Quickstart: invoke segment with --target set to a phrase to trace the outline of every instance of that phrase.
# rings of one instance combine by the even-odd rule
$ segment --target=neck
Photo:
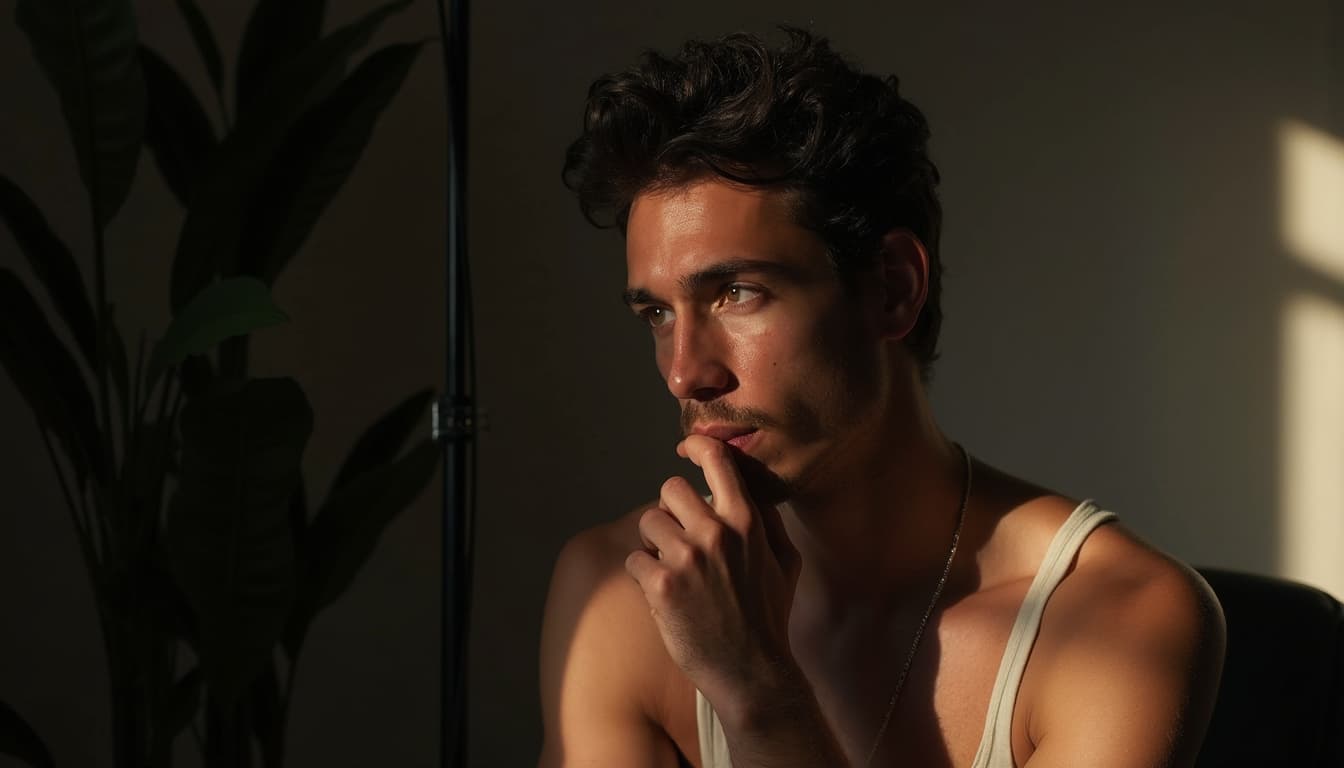
[[[873,428],[855,437],[817,476],[825,481],[807,484],[781,509],[788,532],[804,560],[796,600],[839,609],[869,603],[887,604],[907,593],[925,593],[931,580],[936,580],[945,565],[960,512],[966,474],[963,454],[937,427],[921,386],[913,386],[905,407],[891,409]]]

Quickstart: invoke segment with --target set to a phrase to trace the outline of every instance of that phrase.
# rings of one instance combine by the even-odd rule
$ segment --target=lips
[[[715,424],[711,425],[701,425],[694,428],[693,433],[707,436],[724,442],[740,450],[745,450],[755,437],[757,430],[753,427],[738,425]]]

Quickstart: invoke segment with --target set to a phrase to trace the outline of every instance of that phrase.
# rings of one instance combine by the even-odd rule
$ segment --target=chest
[[[1011,629],[1028,586],[1025,581],[968,597],[934,614],[924,632],[885,730],[878,734],[910,651],[919,616],[900,616],[883,626],[863,628],[841,624],[795,632],[795,655],[807,676],[831,726],[853,765],[861,766],[877,741],[872,766],[918,765],[933,768],[970,766],[982,739],[991,695]],[[694,765],[700,765],[695,715],[695,689],[684,677],[675,695],[680,702],[669,721],[668,733]],[[1015,755],[1021,760],[1032,751],[1022,715],[1032,682],[1030,664],[1015,709],[1012,728]]]

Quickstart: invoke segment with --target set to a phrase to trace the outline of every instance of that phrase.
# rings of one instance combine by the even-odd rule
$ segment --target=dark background
[[[946,323],[933,397],[946,431],[983,459],[1073,495],[1095,497],[1160,546],[1191,562],[1293,576],[1344,593],[1340,565],[1344,414],[1334,394],[1344,383],[1344,236],[1329,212],[1344,209],[1344,104],[1340,2],[1229,3],[829,4],[790,1],[645,3],[482,0],[473,7],[470,158],[470,230],[479,337],[480,402],[491,411],[491,430],[483,436],[471,704],[473,766],[533,764],[540,740],[535,645],[552,560],[566,536],[651,498],[666,475],[686,471],[673,454],[677,410],[656,375],[646,337],[617,300],[624,276],[620,238],[588,228],[557,178],[564,148],[578,131],[585,88],[595,75],[631,64],[640,50],[735,30],[766,32],[778,21],[815,28],[873,72],[895,72],[931,121],[945,207]],[[274,292],[294,322],[255,337],[256,372],[297,377],[317,413],[305,464],[310,485],[325,488],[359,430],[413,389],[443,384],[443,98],[438,50],[428,48],[377,130],[362,164]],[[299,671],[289,755],[294,766],[433,765],[437,751],[439,485],[393,525],[351,591],[317,621]],[[65,767],[110,765],[106,681],[94,609],[73,536],[33,422],[8,379],[0,376],[0,696],[31,720]],[[15,25],[10,0],[0,10],[0,168],[30,193],[80,255],[89,253],[84,199],[56,99]],[[146,155],[130,201],[109,230],[111,290],[126,326],[155,338],[167,322],[167,262],[182,215]],[[206,91],[207,79],[169,0],[137,0],[142,36]],[[250,3],[200,0],[230,61]],[[382,32],[384,42],[434,35],[434,7],[423,0]],[[369,0],[331,0],[328,27],[373,6]],[[28,272],[7,232],[0,232],[0,264]],[[1292,204],[1323,211],[1301,236]],[[1305,198],[1295,197],[1306,173],[1319,186]]]

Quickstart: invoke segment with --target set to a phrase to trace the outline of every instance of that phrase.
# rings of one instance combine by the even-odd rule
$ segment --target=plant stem
[[[226,378],[244,379],[247,375],[249,343],[250,335],[241,335],[224,340],[220,345],[219,351],[221,375]]]
[[[122,690],[122,674],[117,662],[119,658],[112,633],[115,627],[108,617],[107,593],[103,586],[103,576],[94,543],[87,509],[84,505],[82,488],[77,505],[45,430],[39,423],[39,430],[50,461],[57,475],[58,481],[75,525],[86,567],[95,596],[100,630],[109,670],[109,695],[113,718],[114,754],[118,756],[117,765],[135,765],[133,734],[128,733],[126,714],[121,702]]]
[[[125,465],[129,466],[134,458],[138,457],[139,443],[143,427],[143,410],[140,406],[142,379],[142,366],[144,358],[145,333],[142,328],[140,335],[135,366],[131,379],[129,390],[129,403],[126,408],[128,429],[127,441],[125,445]]]
[[[56,475],[73,523],[77,532],[86,567],[91,577],[95,576],[94,570],[97,566],[96,556],[90,540],[90,533],[85,522],[81,517],[81,507],[77,507],[74,498],[69,489],[69,485],[62,470],[46,432],[39,422],[39,430],[48,456]],[[96,577],[94,583],[95,592],[99,588]]]
[[[222,88],[216,90],[216,96],[218,105],[220,109],[223,127],[223,136],[228,136],[231,131],[231,120],[226,100]]]
[[[169,372],[164,373],[162,389],[160,391],[160,399],[158,411],[156,419],[156,426],[161,427],[167,411],[168,399],[168,394],[171,387],[172,377]]]
[[[108,353],[107,346],[108,324],[107,301],[105,236],[100,221],[99,209],[95,196],[91,195],[92,205],[95,266],[98,334],[96,341],[97,356],[96,375],[98,383],[100,408],[103,419],[103,434],[102,445],[104,478],[114,475],[115,457],[114,452],[108,376]]]
[[[122,425],[122,467],[124,473],[130,464],[130,460],[133,455],[131,448],[133,437],[132,417],[135,411],[134,402],[134,391],[129,381],[119,402],[121,407]]]
[[[285,688],[280,695],[280,708],[278,728],[278,735],[279,745],[277,750],[280,756],[280,766],[284,765],[285,747],[287,739],[288,718],[296,674],[299,650],[296,646],[294,655],[288,659]]]

